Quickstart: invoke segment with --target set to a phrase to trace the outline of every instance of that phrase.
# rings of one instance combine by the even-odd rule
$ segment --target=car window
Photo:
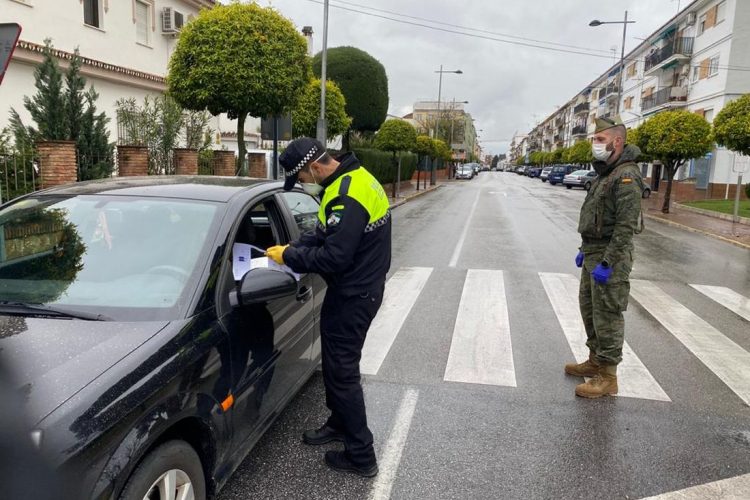
[[[0,233],[4,236],[0,253],[0,300],[64,306],[68,309],[101,314],[114,319],[133,320],[172,319],[191,293],[191,287],[203,266],[201,256],[212,239],[217,216],[220,212],[218,204],[202,201],[98,195],[83,195],[67,197],[42,196],[19,201],[0,212]]]
[[[294,192],[283,192],[281,196],[294,218],[296,224],[301,234],[306,232],[315,230],[318,219],[319,203],[314,197],[306,193]]]

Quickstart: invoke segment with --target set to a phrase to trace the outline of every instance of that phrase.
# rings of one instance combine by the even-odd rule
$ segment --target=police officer
[[[332,468],[373,478],[378,472],[372,433],[368,428],[359,367],[362,349],[368,329],[382,302],[385,282],[391,259],[391,216],[388,199],[381,185],[359,162],[352,152],[335,159],[328,155],[320,142],[310,138],[301,138],[291,142],[279,159],[285,171],[285,190],[291,190],[298,180],[305,191],[321,198],[317,228],[289,245],[268,248],[267,255],[278,263],[284,263],[297,273],[315,272],[321,274],[328,286],[321,313],[322,364],[327,406],[331,413],[326,423],[318,429],[303,432],[304,443],[318,445],[334,441],[344,441],[345,451],[326,451],[325,461]]]
[[[621,361],[624,338],[624,325],[623,312],[627,307],[630,287],[629,278],[633,262],[633,235],[642,230],[641,199],[643,185],[640,173],[635,161],[641,152],[635,145],[625,145],[626,129],[618,117],[597,119],[592,148],[594,159],[593,166],[598,175],[592,183],[581,209],[578,230],[582,238],[582,244],[575,259],[577,267],[582,267],[579,295],[580,309],[587,336],[589,359],[582,363],[565,365],[565,373],[591,379],[585,383],[578,385],[575,390],[576,395],[589,398],[594,398],[618,393],[617,366]]]

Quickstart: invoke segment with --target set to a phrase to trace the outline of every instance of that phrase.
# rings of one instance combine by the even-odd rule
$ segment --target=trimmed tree
[[[712,148],[711,127],[703,117],[685,110],[674,110],[658,113],[639,127],[636,136],[640,148],[648,155],[662,163],[667,172],[667,188],[662,209],[662,213],[669,213],[669,208],[673,178],[679,168],[691,159],[701,157],[708,153]]]
[[[721,111],[715,118],[713,122],[713,130],[715,139],[718,144],[743,155],[750,155],[750,94],[746,94],[741,97],[725,105]]]
[[[245,4],[234,3],[201,10],[197,17],[183,27],[175,50],[170,60],[167,83],[170,94],[183,108],[200,111],[206,109],[214,115],[225,113],[232,119],[237,119],[237,129],[240,165],[244,165],[246,150],[244,139],[245,121],[248,115],[259,117],[280,115],[293,108],[311,78],[306,39],[296,30],[292,22],[270,7],[265,8],[253,3]]]
[[[593,161],[593,157],[590,143],[586,140],[582,140],[567,149],[565,161],[566,162],[579,165],[589,163]]]
[[[420,172],[427,169],[422,167],[422,163],[435,156],[433,140],[428,135],[420,135],[416,137],[414,148],[412,151],[418,155],[418,162],[417,171],[418,175],[417,190],[419,190]]]
[[[354,47],[345,46],[327,49],[327,78],[336,82],[344,96],[346,101],[346,114],[352,118],[350,130],[361,132],[376,132],[385,121],[389,102],[388,87],[388,81],[384,66],[376,59],[366,52]],[[318,53],[313,60],[313,70],[317,78],[321,77],[322,54]],[[344,134],[344,149],[349,150],[349,133]]]
[[[317,131],[317,122],[320,113],[321,87],[321,79],[312,79],[305,88],[298,103],[292,111],[292,127],[295,137],[316,137]],[[338,87],[333,81],[326,81],[326,109],[325,113],[327,124],[327,137],[334,137],[342,134],[351,126],[352,120],[346,113],[346,100]]]
[[[399,181],[398,176],[398,168],[397,153],[414,150],[416,143],[416,131],[412,125],[405,121],[396,119],[387,121],[382,125],[375,138],[375,146],[380,150],[392,152],[392,164],[394,172],[394,183],[392,189],[394,199],[396,195],[396,186]]]

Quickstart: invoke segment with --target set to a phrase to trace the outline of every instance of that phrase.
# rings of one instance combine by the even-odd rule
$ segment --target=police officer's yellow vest
[[[319,221],[324,228],[327,226],[326,210],[329,204],[340,195],[346,195],[356,200],[366,209],[369,215],[369,222],[364,232],[369,232],[386,223],[390,217],[390,207],[386,193],[375,177],[363,167],[359,167],[358,169],[341,176],[325,189],[318,215]]]

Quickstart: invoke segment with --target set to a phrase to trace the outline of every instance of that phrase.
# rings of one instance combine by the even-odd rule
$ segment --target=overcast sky
[[[626,52],[641,42],[635,37],[646,37],[676,14],[678,7],[683,8],[692,0],[343,0],[330,0],[328,47],[351,45],[370,53],[384,65],[388,76],[390,100],[389,113],[401,116],[411,111],[414,101],[438,98],[438,69],[442,63],[445,70],[463,70],[463,75],[443,74],[442,101],[469,101],[465,109],[472,114],[485,152],[501,153],[506,151],[515,131],[524,132],[566,102],[619,59],[623,24],[588,27],[590,20],[622,20],[625,9],[636,23],[628,25]],[[314,31],[314,49],[317,53],[322,47],[323,17],[322,0],[258,0],[261,5],[271,5],[299,26],[311,25]],[[583,52],[595,51],[600,57],[554,51],[439,31],[342,9],[338,7],[368,12],[381,16],[489,37],[540,45],[536,42],[512,39],[505,35],[580,47],[584,50],[556,45],[545,45],[559,49]],[[469,30],[413,19],[420,18],[463,27]],[[610,51],[616,46],[616,60]]]

